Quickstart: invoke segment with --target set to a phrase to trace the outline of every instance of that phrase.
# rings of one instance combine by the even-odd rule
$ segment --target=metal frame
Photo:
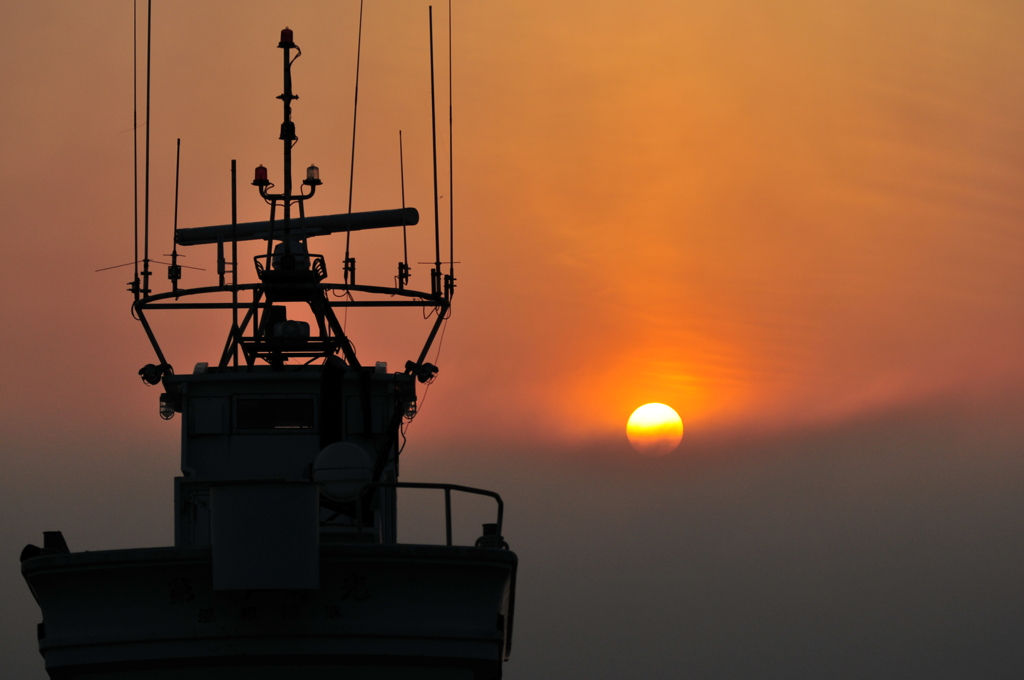
[[[238,233],[235,161],[232,161],[232,219],[230,227],[217,237],[219,285],[185,289],[177,288],[177,278],[172,278],[172,291],[152,295],[148,284],[131,288],[135,296],[133,311],[143,326],[159,360],[159,367],[150,367],[163,376],[173,372],[145,315],[149,310],[214,309],[232,310],[232,324],[217,368],[226,368],[232,361],[237,367],[239,349],[250,367],[259,359],[281,366],[287,358],[327,358],[341,352],[349,365],[357,369],[361,367],[353,347],[333,310],[351,307],[406,307],[435,308],[436,318],[417,360],[406,364],[406,374],[419,374],[443,320],[448,317],[453,287],[441,288],[435,281],[437,272],[432,272],[430,292],[409,290],[401,279],[396,286],[357,285],[347,276],[350,264],[347,260],[345,283],[325,283],[327,269],[323,256],[306,252],[305,202],[314,196],[320,180],[313,168],[300,187],[308,187],[309,193],[292,194],[292,148],[298,140],[291,117],[291,103],[299,97],[292,92],[291,66],[302,52],[292,40],[292,31],[284,29],[278,47],[283,50],[284,92],[278,98],[284,103],[280,138],[284,154],[284,189],[282,193],[269,193],[273,185],[259,169],[253,184],[271,208],[269,231],[257,240],[267,240],[267,254],[254,257],[259,282],[238,284],[237,255]],[[275,303],[304,302],[309,304],[317,323],[318,334],[307,338],[278,338],[268,325],[269,313]],[[217,293],[231,294],[231,302],[179,302],[179,298]],[[226,281],[227,265],[224,255],[224,243],[231,240],[231,282]],[[354,299],[351,293],[363,293],[392,299]],[[278,203],[282,205],[283,218],[279,228],[274,219]],[[252,291],[252,300],[244,303],[238,299],[241,291]],[[299,205],[299,219],[295,225],[291,212],[293,202]],[[344,299],[332,299],[329,293],[345,293]],[[238,320],[238,311],[245,311],[242,320]],[[275,252],[275,242],[280,243],[280,252]],[[175,224],[175,246],[179,233]],[[251,323],[251,335],[245,335]]]
[[[314,296],[306,300],[320,324],[320,334],[303,341],[309,351],[303,351],[298,342],[291,350],[284,350],[286,356],[329,357],[341,350],[349,364],[356,368],[360,366],[350,342],[333,312],[333,308],[364,307],[394,308],[403,307],[435,308],[436,319],[416,361],[416,367],[423,364],[443,321],[447,318],[451,305],[450,300],[423,292],[400,288],[334,283],[318,283],[304,286],[283,284],[274,285],[269,292],[306,292]],[[184,289],[143,297],[133,303],[133,309],[143,326],[161,364],[168,364],[145,313],[151,310],[212,309],[242,310],[246,312],[240,323],[232,325],[218,367],[226,367],[237,348],[241,348],[250,367],[259,359],[269,360],[266,354],[246,346],[246,331],[252,323],[252,334],[247,338],[253,346],[266,337],[260,332],[260,313],[266,313],[274,304],[274,299],[268,299],[267,284],[255,283]],[[177,300],[183,297],[221,293],[230,293],[235,301],[241,291],[253,291],[252,302],[163,302],[172,298]],[[404,300],[372,300],[330,299],[328,293],[335,292],[356,292],[409,298]],[[323,349],[313,350],[319,343]]]
[[[495,499],[497,506],[497,517],[496,528],[498,537],[502,536],[504,505],[500,495],[493,491],[454,484],[401,482],[376,482],[365,485],[360,491],[356,501],[357,520],[358,532],[362,535],[364,526],[362,515],[363,498],[369,490],[380,488],[406,488],[429,489],[443,489],[445,493],[446,545],[452,547],[452,530],[451,491],[455,491],[491,497]]]

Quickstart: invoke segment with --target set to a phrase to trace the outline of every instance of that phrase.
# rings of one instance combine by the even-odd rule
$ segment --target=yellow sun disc
[[[683,436],[683,423],[677,412],[669,406],[659,403],[650,403],[637,408],[628,419],[626,430],[629,441],[635,450],[642,454],[656,456],[664,455],[676,449],[680,443]]]

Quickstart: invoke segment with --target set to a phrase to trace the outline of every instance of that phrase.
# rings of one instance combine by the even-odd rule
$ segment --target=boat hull
[[[213,590],[210,547],[154,548],[45,555],[23,561],[21,570],[43,612],[39,643],[50,676],[56,680],[113,678],[159,680],[187,672],[188,678],[392,678],[498,678],[509,651],[517,558],[513,552],[501,549],[423,545],[321,545],[319,590]]]

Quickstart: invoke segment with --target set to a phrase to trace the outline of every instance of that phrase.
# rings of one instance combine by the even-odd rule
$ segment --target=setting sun
[[[669,406],[659,403],[648,403],[636,409],[628,420],[626,429],[628,439],[635,450],[642,454],[659,456],[669,453],[677,448],[683,436],[683,423],[677,412]]]

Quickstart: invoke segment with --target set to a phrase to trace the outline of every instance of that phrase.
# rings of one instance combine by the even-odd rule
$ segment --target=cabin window
[[[313,398],[238,398],[236,402],[236,430],[312,430],[315,425],[315,406]]]

